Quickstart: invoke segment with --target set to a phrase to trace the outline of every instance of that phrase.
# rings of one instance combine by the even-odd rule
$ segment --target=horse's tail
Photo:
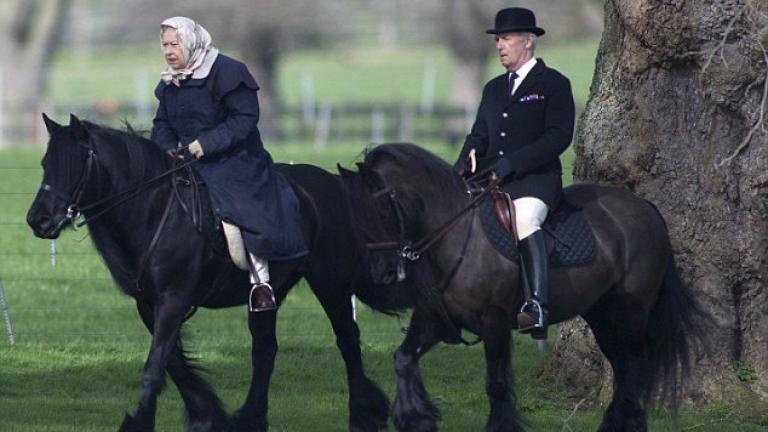
[[[648,357],[647,379],[643,380],[643,394],[646,404],[651,403],[655,395],[659,396],[658,403],[668,403],[672,411],[676,413],[689,373],[690,357],[693,349],[708,348],[708,343],[705,329],[710,319],[694,297],[691,291],[681,280],[673,254],[670,253],[666,271],[656,304],[650,312],[646,342]]]

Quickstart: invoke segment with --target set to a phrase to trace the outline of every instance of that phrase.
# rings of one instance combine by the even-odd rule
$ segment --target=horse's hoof
[[[132,416],[130,414],[126,413],[119,430],[119,432],[154,432],[154,425],[152,424],[146,425],[142,424],[138,421]]]
[[[241,416],[239,412],[230,418],[229,427],[228,432],[267,432],[268,428],[268,424],[265,418],[257,418]]]

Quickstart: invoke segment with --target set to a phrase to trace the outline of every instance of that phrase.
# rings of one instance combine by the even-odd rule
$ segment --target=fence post
[[[51,258],[51,266],[54,267],[56,266],[56,259],[57,253],[56,240],[51,240],[50,250]]]
[[[380,110],[374,109],[371,115],[371,143],[375,144],[382,143],[384,140],[384,114]]]
[[[310,126],[314,124],[315,120],[315,114],[316,110],[315,106],[314,83],[313,76],[311,73],[304,71],[301,76],[302,104],[302,119],[305,126]]]
[[[141,71],[134,74],[134,83],[136,111],[137,123],[143,128],[150,124],[151,117],[151,107],[149,81],[148,73]]]
[[[315,129],[315,142],[314,144],[316,148],[325,148],[330,134],[331,121],[332,109],[330,103],[324,103],[319,106],[319,111]]]
[[[8,303],[5,296],[4,291],[2,280],[0,277],[0,309],[2,309],[5,323],[10,342],[10,346],[15,344],[15,335],[13,329],[12,323],[10,317]]]
[[[5,96],[3,92],[3,70],[1,65],[0,67],[0,149],[4,148],[5,142],[5,123],[4,114]]]
[[[434,97],[435,93],[437,69],[434,63],[430,63],[425,66],[423,75],[420,107],[421,114],[432,114],[434,107]]]

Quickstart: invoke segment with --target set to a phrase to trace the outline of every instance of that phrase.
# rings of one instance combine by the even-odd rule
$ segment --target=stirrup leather
[[[274,295],[274,291],[269,283],[264,282],[262,283],[256,283],[252,285],[249,295],[248,300],[248,310],[251,312],[258,312],[276,309],[276,300]],[[271,304],[264,306],[254,305],[254,294],[256,294],[256,290],[265,289],[268,291],[271,298]]]

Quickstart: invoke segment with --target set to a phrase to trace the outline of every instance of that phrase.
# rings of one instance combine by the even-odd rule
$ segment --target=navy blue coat
[[[186,79],[180,87],[160,81],[155,90],[159,103],[152,130],[152,140],[165,150],[187,145],[196,139],[201,143],[205,155],[193,167],[206,183],[216,212],[221,219],[234,224],[242,229],[247,250],[257,256],[271,260],[290,259],[308,253],[302,231],[302,224],[298,200],[286,179],[274,170],[271,156],[264,148],[257,126],[259,116],[258,85],[243,63],[219,54],[208,76],[203,79]]]
[[[514,198],[530,196],[541,199],[552,209],[556,206],[562,194],[562,167],[558,156],[566,150],[572,140],[575,116],[574,100],[569,80],[554,69],[548,67],[538,58],[536,64],[526,76],[514,94],[510,97],[508,74],[504,73],[488,82],[484,88],[476,120],[457,161],[457,168],[462,166],[472,148],[476,149],[479,171],[491,166],[500,158],[508,158],[514,173],[502,183],[503,189]]]

